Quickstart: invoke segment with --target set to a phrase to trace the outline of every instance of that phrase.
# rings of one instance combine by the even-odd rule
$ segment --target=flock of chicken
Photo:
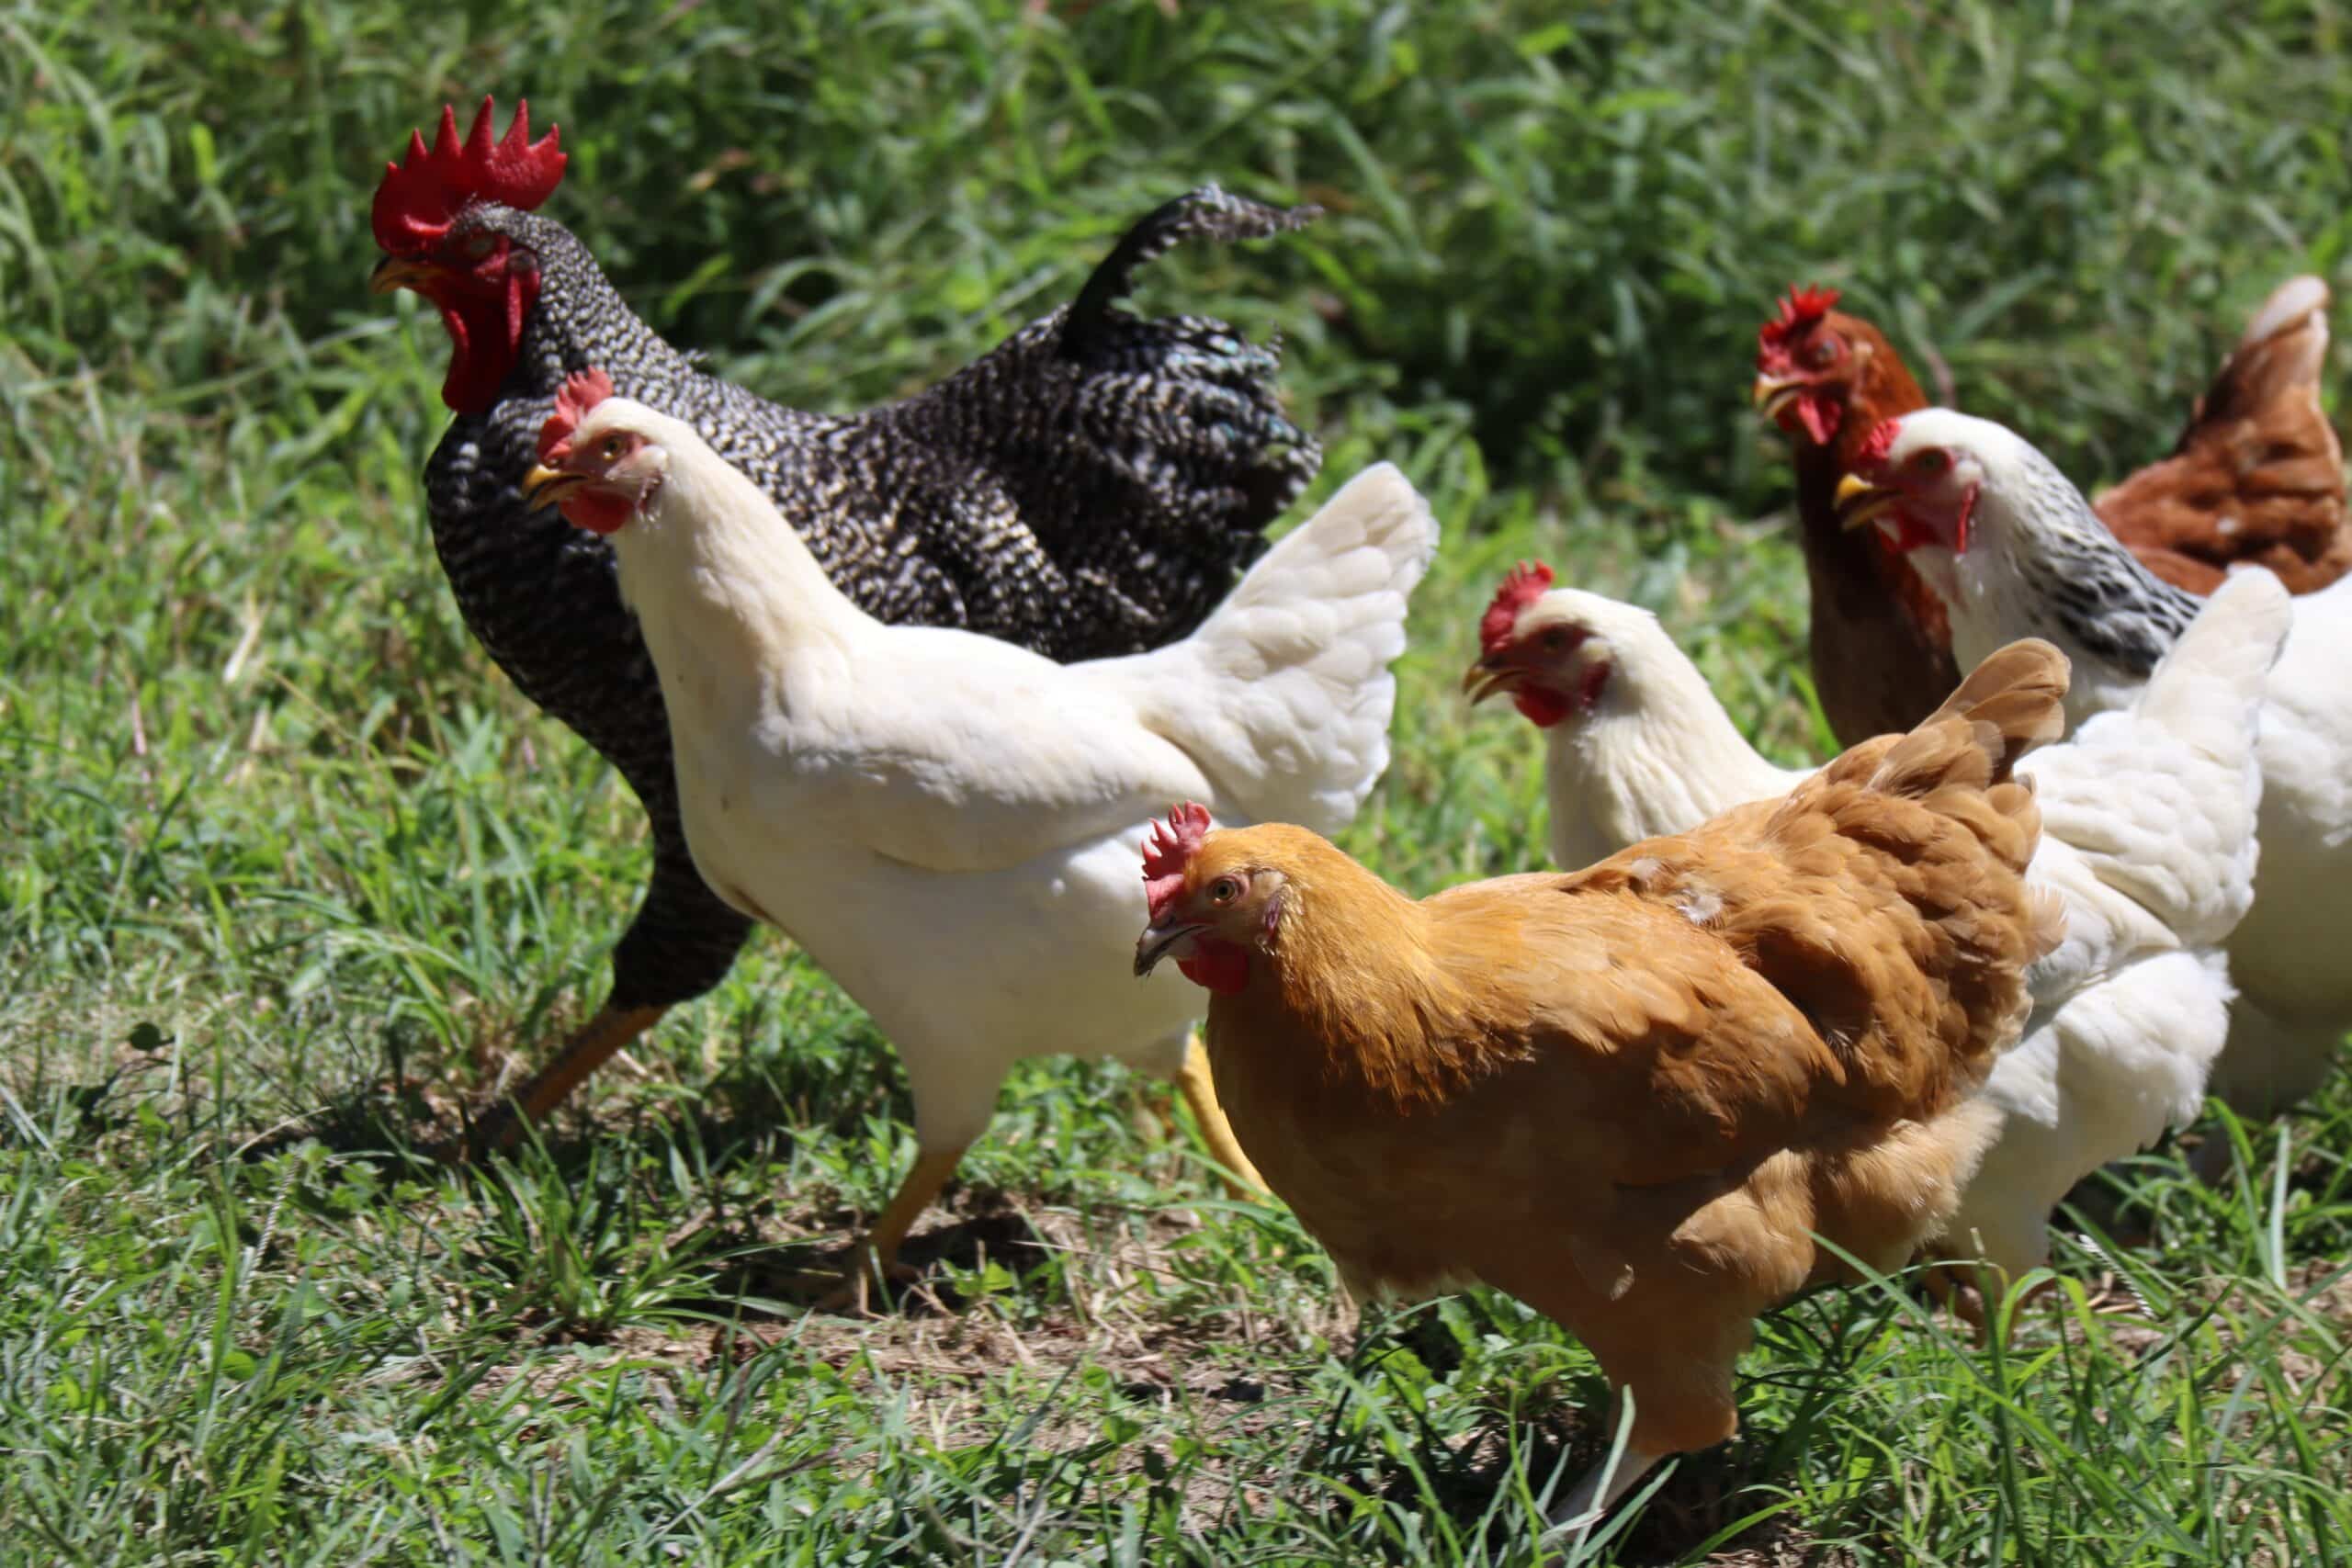
[[[2301,278],[2274,295],[2168,458],[2092,503],[2016,434],[1925,402],[1886,340],[1820,292],[1794,291],[1762,332],[1756,397],[1795,444],[1816,688],[1846,752],[1807,774],[1756,756],[1653,616],[1521,567],[1493,597],[1465,688],[1507,694],[1545,734],[1553,855],[1562,867],[1407,899],[1329,843],[1383,773],[1408,602],[1438,545],[1430,510],[1394,467],[1370,468],[1270,550],[1261,536],[1313,477],[1319,452],[1278,410],[1274,355],[1212,320],[1137,318],[1118,304],[1136,268],[1184,240],[1268,237],[1310,220],[1204,188],[1146,217],[1067,306],[929,393],[851,419],[799,414],[702,373],[630,313],[577,239],[536,211],[561,180],[565,155],[518,110],[502,138],[486,100],[469,135],[416,136],[375,196],[379,286],[413,288],[440,310],[455,350],[443,395],[458,415],[428,469],[432,531],[469,625],[525,693],[615,762],[649,812],[654,871],[602,1010],[513,1101],[541,1116],[613,1051],[723,976],[754,920],[785,930],[864,1007],[902,1055],[915,1096],[920,1157],[840,1287],[858,1304],[990,1115],[1006,1068],[1032,1053],[1107,1054],[1178,1079],[1227,1171],[1290,1202],[1360,1293],[1487,1282],[1549,1312],[1590,1347],[1623,1402],[1622,1445],[1556,1510],[1587,1527],[1657,1460],[1731,1435],[1735,1363],[1756,1314],[1808,1285],[1933,1257],[1963,1309],[2046,1259],[2049,1212],[2075,1181],[2196,1113],[2209,1087],[2251,1114],[2273,1113],[2316,1086],[2352,1021],[2352,969],[2340,961],[2352,880],[2352,588],[2341,454],[2317,402],[2326,291]]]

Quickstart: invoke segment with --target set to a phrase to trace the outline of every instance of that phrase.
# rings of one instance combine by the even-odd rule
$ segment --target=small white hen
[[[543,434],[530,497],[614,539],[621,586],[656,664],[674,744],[684,825],[695,865],[722,899],[791,935],[868,1012],[902,1057],[914,1097],[920,1158],[868,1235],[869,1265],[891,1268],[900,1242],[987,1124],[1009,1066],[1035,1054],[1102,1054],[1183,1080],[1226,1166],[1250,1174],[1187,1050],[1203,994],[1171,972],[1141,987],[1131,977],[1131,932],[1147,913],[1136,848],[1154,816],[1175,801],[1204,800],[1229,826],[1273,817],[1332,830],[1349,820],[1384,769],[1408,598],[1433,555],[1438,529],[1426,502],[1393,466],[1369,468],[1269,551],[1191,638],[1146,654],[1067,665],[981,635],[876,622],[837,591],[773,502],[680,422],[625,399],[593,371],[573,378]]]
[[[2289,596],[2267,570],[2241,572],[2207,605],[2129,709],[2099,716],[2018,765],[2037,787],[2044,829],[2029,879],[2061,895],[2067,913],[2065,942],[2029,972],[2035,1010],[2018,1043],[1995,1065],[1983,1093],[2000,1111],[2001,1128],[1967,1188],[1947,1237],[2015,1277],[2047,1260],[2049,1212],[2078,1179],[2198,1113],[2209,1071],[2227,1036],[2232,989],[2222,947],[2252,899],[2260,779],[2254,754],[2260,690],[2290,623]],[[1641,838],[1679,831],[1747,800],[1778,797],[1807,774],[1770,765],[1744,740],[1693,664],[1646,610],[1579,590],[1552,590],[1548,568],[1523,566],[1504,583],[1481,626],[1484,654],[1464,679],[1476,700],[1504,691],[1546,732],[1551,849],[1561,866],[1586,864]]]

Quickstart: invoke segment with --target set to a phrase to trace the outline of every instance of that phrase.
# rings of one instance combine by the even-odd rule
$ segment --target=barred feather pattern
[[[526,513],[518,491],[563,378],[593,365],[607,371],[617,393],[685,420],[774,498],[835,582],[865,611],[892,623],[965,626],[1069,661],[1144,650],[1191,634],[1264,547],[1263,530],[1303,490],[1320,464],[1319,446],[1283,415],[1274,389],[1280,345],[1256,345],[1220,321],[1194,316],[1144,319],[1118,307],[1138,268],[1183,242],[1264,238],[1304,226],[1316,209],[1275,209],[1207,186],[1162,206],[1129,231],[1070,304],[1038,321],[936,388],[854,418],[788,410],[702,371],[630,311],[581,243],[554,220],[490,203],[468,210],[454,233],[503,233],[535,254],[544,280],[507,380],[491,409],[456,419],[430,460],[425,479],[434,542],[469,627],[526,697],[578,733],[624,775],[649,814],[654,862],[645,901],[614,953],[614,1007],[667,1006],[700,995],[725,976],[750,929],[693,870],[679,817],[666,714],[651,661],[619,592],[611,546],[548,512]]]

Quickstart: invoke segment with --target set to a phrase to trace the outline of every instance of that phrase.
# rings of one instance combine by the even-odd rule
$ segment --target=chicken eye
[[[620,437],[613,436],[606,439],[601,449],[601,457],[607,462],[616,460],[623,455],[624,444]]]
[[[1220,906],[1230,904],[1240,894],[1240,886],[1236,879],[1229,877],[1220,877],[1211,885],[1209,891],[1212,903]]]
[[[1921,451],[1909,459],[1908,468],[1914,473],[1925,478],[1939,477],[1951,468],[1951,457],[1948,451],[1940,448],[1928,448]]]
[[[495,247],[495,237],[486,232],[478,232],[463,238],[459,245],[460,253],[470,260],[478,261],[490,255]]]
[[[1806,363],[1814,367],[1825,367],[1834,363],[1842,350],[1842,344],[1835,337],[1825,336],[1815,338],[1808,346],[1804,356]]]

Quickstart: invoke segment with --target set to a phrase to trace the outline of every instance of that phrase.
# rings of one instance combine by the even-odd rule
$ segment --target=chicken
[[[1505,578],[1480,622],[1481,656],[1462,682],[1475,703],[1503,693],[1545,736],[1549,845],[1555,865],[1573,869],[1609,857],[1637,840],[1682,832],[1748,801],[1781,797],[1811,772],[1775,766],[1748,746],[1690,662],[1648,612],[1589,592],[1550,589],[1555,576],[1546,565],[1523,562]]]
[[[2099,517],[2160,578],[2198,593],[2210,593],[2235,562],[2267,565],[2296,593],[2323,589],[2352,568],[2352,514],[2347,514],[2341,446],[2320,405],[2317,384],[2328,347],[2328,288],[2308,275],[2279,285],[2258,311],[2194,411],[2172,454],[2095,499]],[[1792,288],[1759,335],[1755,400],[1792,440],[1803,539],[1813,592],[1812,650],[1815,677],[1832,728],[1845,743],[1905,726],[1951,689],[1950,626],[1942,607],[1907,568],[1890,564],[1883,539],[1838,528],[1833,492],[1879,423],[1927,407],[1927,400],[1886,337],[1867,321],[1835,310],[1836,290]]]
[[[447,107],[433,148],[413,135],[406,160],[389,168],[374,197],[375,289],[413,288],[439,309],[454,348],[442,396],[456,415],[425,471],[432,536],[469,627],[526,697],[580,735],[623,774],[647,811],[651,873],[640,909],[615,949],[608,1000],[512,1101],[542,1117],[606,1057],[727,974],[751,927],[695,875],[680,819],[662,694],[638,626],[622,604],[608,542],[522,506],[517,491],[566,375],[596,364],[631,396],[688,422],[791,514],[819,562],[855,604],[888,622],[967,627],[1066,660],[1138,651],[1185,637],[1203,620],[1317,468],[1317,446],[1283,417],[1272,384],[1278,355],[1204,317],[1139,319],[1118,307],[1136,269],[1186,241],[1260,238],[1299,228],[1314,209],[1278,210],[1204,186],[1150,213],[1120,240],[1075,299],[933,389],[853,418],[824,417],[778,406],[703,371],[632,314],[578,239],[536,209],[554,193],[566,165],[556,130],[533,141],[524,104],[500,139],[488,98],[463,141]],[[516,1124],[503,1110],[478,1132],[485,1143],[510,1139]]]
[[[1741,807],[1680,836],[1646,840],[1580,873],[1513,875],[1409,900],[1313,832],[1289,824],[1214,831],[1197,805],[1173,813],[1144,860],[1151,918],[1136,942],[1138,975],[1172,957],[1210,991],[1207,1051],[1235,1134],[1269,1184],[1332,1254],[1352,1294],[1420,1294],[1475,1280],[1520,1296],[1583,1339],[1630,1410],[1623,1465],[1588,1475],[1559,1512],[1587,1526],[1661,1457],[1718,1443],[1736,1429],[1733,1377],[1756,1314],[1810,1284],[1849,1277],[1818,1234],[1878,1270],[1894,1270],[1947,1218],[1992,1126],[1973,1091],[2026,1019],[2025,967],[2057,942],[2062,918],[2022,881],[2040,830],[2032,790],[2009,777],[2019,751],[2058,731],[2066,670],[2055,649],[2029,641],[1996,655],[1918,729],[1852,750],[1780,801]]]
[[[2262,688],[2292,618],[2289,596],[2268,571],[2248,568],[2211,597],[2129,709],[2096,715],[2067,739],[2034,751],[2016,771],[2036,786],[2044,830],[2027,879],[2064,903],[2067,937],[2028,972],[2034,1010],[2019,1044],[1995,1063],[1983,1093],[1999,1116],[1993,1142],[1966,1186],[1940,1251],[1979,1257],[2014,1279],[2048,1261],[2048,1214],[2075,1182],[2200,1112],[2208,1075],[2227,1037],[2232,990],[2223,947],[2252,901],[2260,775],[2254,755]],[[1684,831],[1746,801],[1781,797],[1810,773],[1776,768],[1747,745],[1697,670],[1647,611],[1577,589],[1546,591],[1549,569],[1522,566],[1499,590],[1481,630],[1484,653],[1464,680],[1476,700],[1506,691],[1545,732],[1552,854],[1557,865],[1581,865],[1643,838]]]
[[[1792,288],[1775,318],[1759,330],[1754,397],[1766,417],[1775,420],[1792,437],[1798,519],[1809,588],[1809,661],[1818,702],[1833,733],[1844,745],[1905,729],[1958,683],[1959,672],[1939,604],[1900,554],[1875,538],[1845,533],[1836,526],[1834,491],[1878,414],[1924,406],[1926,400],[1890,344],[1870,323],[1832,311],[1836,290]]]
[[[550,419],[526,495],[614,542],[623,592],[646,631],[673,732],[683,823],[696,869],[731,908],[786,931],[870,1015],[900,1053],[914,1097],[920,1158],[869,1238],[882,1268],[988,1121],[1004,1072],[1028,1055],[1098,1052],[1167,1074],[1184,1065],[1197,996],[1175,978],[1138,990],[1119,971],[1127,921],[1142,911],[1130,847],[1160,802],[1204,795],[1236,822],[1273,815],[1336,827],[1349,819],[1385,767],[1407,600],[1434,551],[1437,527],[1423,500],[1392,466],[1370,468],[1265,556],[1191,638],[1149,653],[1064,665],[1012,645],[956,629],[888,626],[846,598],[754,481],[719,457],[687,423],[615,395],[593,374],[573,379]],[[1187,1083],[1213,1138],[1224,1124],[1203,1083]],[[1228,1167],[1251,1174],[1228,1140],[1219,1150]]]
[[[2080,493],[2043,455],[2003,425],[1934,408],[1883,423],[1840,490],[1844,520],[1853,527],[1874,522],[1906,547],[1951,612],[1956,649],[1962,658],[2026,633],[2048,637],[2075,661],[2068,706],[2075,722],[2138,705],[2156,670],[2194,623],[2200,601],[2156,578],[2105,528]],[[2343,963],[2344,931],[2352,928],[2352,704],[2344,697],[2344,671],[2352,666],[2352,579],[2295,599],[2284,647],[2265,682],[2256,752],[2263,784],[2256,829],[2262,851],[2252,905],[2229,942],[2229,969],[2240,994],[2210,1089],[2249,1116],[2280,1112],[2318,1087],[2352,1022],[2352,969]]]

